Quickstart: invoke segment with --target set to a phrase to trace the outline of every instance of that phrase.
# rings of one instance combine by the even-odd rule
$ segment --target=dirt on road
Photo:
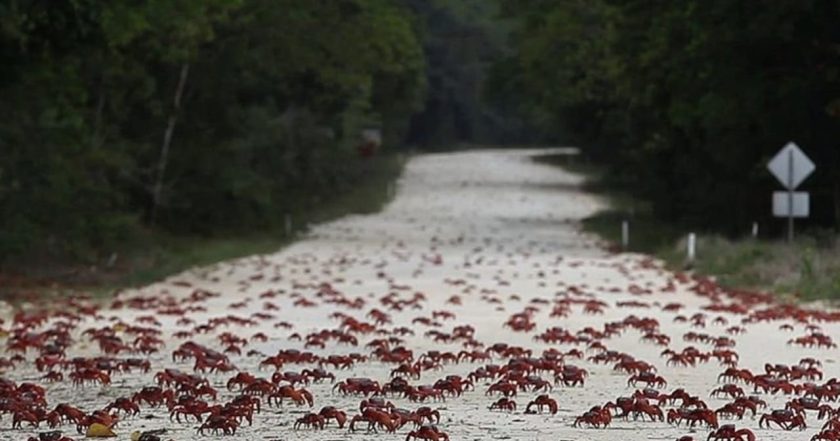
[[[33,382],[46,387],[47,411],[64,402],[90,412],[156,383],[155,374],[169,368],[192,374],[196,357],[214,357],[188,350],[189,357],[173,361],[173,352],[186,341],[226,354],[234,371],[202,374],[220,395],[201,398],[210,404],[230,402],[240,392],[224,387],[238,371],[269,379],[274,372],[260,363],[284,350],[308,351],[318,357],[357,354],[369,358],[346,370],[324,365],[338,380],[366,377],[385,385],[401,362],[393,362],[397,346],[410,350],[421,371],[420,379],[405,375],[410,385],[432,385],[451,374],[465,378],[485,364],[507,366],[495,378],[475,380],[475,388],[439,401],[414,402],[397,393],[386,397],[398,407],[412,410],[425,405],[440,411],[438,428],[454,440],[672,440],[685,435],[705,440],[710,429],[645,417],[613,418],[607,429],[572,426],[576,418],[592,408],[645,389],[645,383],[627,385],[632,373],[615,369],[619,363],[631,370],[647,365],[668,384],[654,389],[663,395],[679,388],[716,410],[734,399],[709,393],[728,382],[767,401],[767,408],[733,422],[720,415],[720,423],[753,430],[758,440],[807,440],[825,423],[806,410],[806,431],[759,428],[759,416],[797,397],[818,395],[834,410],[840,390],[822,383],[840,375],[830,338],[838,333],[837,312],[778,305],[768,295],[723,290],[710,282],[670,272],[648,256],[608,254],[578,228],[578,221],[601,208],[600,201],[580,191],[581,177],[530,160],[534,154],[557,153],[549,150],[487,150],[417,156],[409,162],[393,202],[377,215],[351,216],[315,227],[305,237],[282,251],[195,269],[143,288],[121,293],[112,306],[96,310],[83,300],[74,300],[41,323],[33,311],[13,319],[11,311],[3,312],[2,330],[18,330],[0,340],[6,347],[28,349],[22,362],[4,364],[1,377],[16,383]],[[410,423],[395,433],[368,433],[364,423],[354,433],[331,422],[324,430],[293,429],[296,419],[330,405],[356,416],[363,396],[343,395],[328,381],[301,386],[312,392],[315,405],[268,407],[265,402],[251,425],[241,424],[229,439],[312,440],[403,440],[412,428]],[[151,371],[112,372],[110,385],[72,385],[70,374],[81,369],[71,358],[101,356],[103,347],[116,352],[108,357],[149,359]],[[141,404],[139,415],[121,418],[115,429],[123,440],[134,430],[169,429],[163,439],[190,440],[217,436],[196,434],[199,422],[171,422],[169,409]],[[65,380],[48,384],[36,366],[37,348],[52,344],[64,330],[73,340],[60,342],[67,358],[53,367]],[[751,382],[718,380],[731,353],[737,353],[737,368],[748,370],[752,378],[766,373],[765,364],[786,364]],[[486,394],[491,383],[515,383],[515,412],[488,410],[501,396]],[[11,429],[11,413],[0,421],[0,439],[24,439],[40,431],[33,428]],[[558,403],[557,413],[525,413],[528,403],[543,393]],[[567,374],[570,365],[587,371],[583,386],[555,384],[555,377]],[[288,356],[279,373],[318,368],[318,363],[296,363]],[[445,354],[463,351],[479,358],[454,362]],[[795,369],[804,358],[813,358],[821,367]],[[679,407],[679,400],[659,405],[664,414]],[[75,438],[75,427],[65,424],[59,428]],[[533,390],[539,379],[547,380],[546,390]],[[783,383],[796,388],[785,396]],[[658,403],[649,390],[648,403]],[[141,347],[150,354],[132,353]],[[6,359],[22,352],[7,352]]]

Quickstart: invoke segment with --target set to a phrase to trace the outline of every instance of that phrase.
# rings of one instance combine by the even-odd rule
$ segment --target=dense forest
[[[485,44],[488,21],[472,24],[469,9],[487,2],[358,0],[156,0],[147,2],[78,0],[62,2],[11,0],[0,5],[0,261],[27,254],[92,258],[140,230],[159,229],[180,234],[208,234],[270,228],[282,221],[282,214],[338,193],[364,179],[371,166],[357,151],[363,129],[381,129],[385,151],[411,142],[444,144],[469,140],[489,122],[479,109],[477,84],[496,49]],[[445,124],[457,118],[437,111],[424,115],[420,112],[438,104],[465,106],[455,130]],[[477,7],[486,21],[495,18],[495,9]],[[505,43],[496,33],[496,45]]]
[[[408,147],[446,147],[457,143],[518,144],[555,142],[580,145],[590,158],[610,165],[612,179],[651,202],[660,217],[703,227],[733,231],[769,215],[769,193],[778,187],[763,165],[789,139],[798,142],[819,166],[802,188],[812,193],[813,223],[840,227],[840,0],[782,0],[770,3],[729,0],[684,1],[588,0],[154,0],[145,2],[78,0],[58,2],[7,0],[0,5],[0,262],[28,254],[93,258],[141,230],[158,230],[181,234],[223,234],[272,228],[290,211],[317,203],[364,180],[372,165],[358,150],[363,130],[375,127],[384,134],[380,155]]]
[[[770,2],[735,0],[644,1],[638,0],[502,0],[502,15],[512,20],[512,52],[494,67],[489,80],[496,99],[512,102],[548,135],[583,146],[592,158],[611,165],[611,179],[651,202],[657,216],[672,221],[729,233],[744,232],[753,220],[769,221],[771,191],[782,189],[765,168],[767,160],[789,141],[796,141],[817,165],[816,173],[799,188],[811,192],[812,225],[840,228],[840,3],[836,0],[781,0]]]

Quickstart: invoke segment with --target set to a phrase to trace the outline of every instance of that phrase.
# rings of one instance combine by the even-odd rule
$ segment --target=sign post
[[[767,165],[769,170],[782,184],[788,190],[786,195],[782,192],[773,192],[773,214],[777,217],[787,217],[787,240],[792,243],[794,236],[794,217],[809,217],[809,194],[805,192],[795,192],[796,187],[815,170],[815,165],[794,142],[788,142],[771,160]]]
[[[788,242],[793,242],[794,236],[794,220],[792,206],[793,208],[793,188],[794,164],[795,160],[793,156],[793,149],[788,149],[788,177],[789,181],[787,186],[788,190],[788,232],[787,236]]]

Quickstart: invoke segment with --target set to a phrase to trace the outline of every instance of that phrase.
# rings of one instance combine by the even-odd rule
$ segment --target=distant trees
[[[508,39],[509,25],[499,14],[499,6],[495,1],[481,0],[399,0],[413,11],[427,62],[426,79],[428,91],[424,99],[424,109],[411,118],[406,143],[422,146],[446,147],[455,143],[502,144],[536,140],[541,137],[504,101],[487,98],[487,88],[494,86],[487,82],[489,72],[496,61],[510,51]]]
[[[36,2],[11,0],[0,6],[0,173],[0,260],[25,253],[82,254],[94,251],[153,221],[165,229],[198,233],[230,228],[256,228],[272,225],[282,213],[348,185],[365,173],[353,148],[362,127],[380,126],[391,143],[404,137],[410,116],[422,107],[425,88],[425,60],[411,11],[393,0],[193,0]]]
[[[286,212],[313,204],[360,179],[366,171],[354,148],[362,128],[381,127],[385,144],[445,145],[458,142],[576,141],[593,157],[610,163],[616,179],[652,201],[659,215],[698,226],[739,230],[769,211],[770,192],[778,186],[764,168],[765,160],[788,140],[795,140],[817,161],[818,171],[804,186],[811,192],[815,222],[840,226],[840,2],[836,0],[781,0],[767,3],[732,0],[643,1],[634,0],[147,0],[37,2],[10,0],[0,4],[0,261],[23,254],[92,255],[139,229],[152,227],[178,232],[202,233],[270,227]]]
[[[840,26],[840,3],[836,0],[784,0],[767,3],[733,0],[642,1],[638,0],[499,0],[505,16],[515,19],[513,34],[514,54],[496,64],[491,81],[499,85],[493,89],[504,98],[515,92],[525,97],[517,102],[520,110],[557,137],[571,136],[595,158],[610,163],[616,175],[637,192],[651,200],[660,216],[703,227],[743,231],[752,219],[769,215],[770,192],[779,187],[765,169],[765,161],[790,139],[798,142],[819,165],[816,174],[802,187],[812,193],[813,221],[840,228]]]

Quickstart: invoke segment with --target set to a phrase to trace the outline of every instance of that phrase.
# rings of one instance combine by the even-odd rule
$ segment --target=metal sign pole
[[[793,243],[794,237],[794,160],[793,149],[789,149],[788,174],[788,180],[789,178],[788,187],[788,233],[787,238],[789,243]]]
[[[796,187],[805,179],[814,172],[816,166],[794,142],[789,142],[766,164],[769,170],[787,190],[787,194],[783,191],[773,192],[773,216],[781,218],[787,217],[788,221],[787,242],[792,243],[794,239],[794,217],[800,217],[807,218],[809,213],[809,194],[805,192],[795,192]]]

